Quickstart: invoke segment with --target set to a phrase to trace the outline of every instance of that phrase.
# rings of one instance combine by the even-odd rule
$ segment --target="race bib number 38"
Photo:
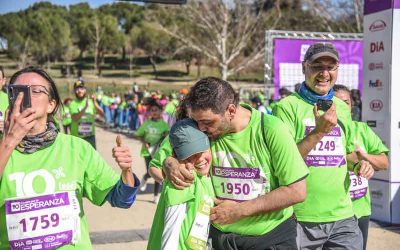
[[[357,176],[352,172],[350,170],[349,174],[350,178],[350,195],[352,200],[358,199],[365,196],[367,194],[368,190],[368,180],[362,177]]]
[[[345,151],[342,143],[341,132],[339,127],[334,127],[331,132],[324,136],[311,151],[305,158],[305,162],[307,166],[324,167],[339,167],[342,165],[346,164],[346,160],[344,156]],[[305,133],[306,137],[314,128],[314,126],[307,126]]]
[[[217,167],[213,167],[213,174],[212,178],[214,183],[214,187],[216,195],[219,198],[232,200],[239,201],[245,201],[253,199],[258,197],[266,193],[267,179],[262,175],[262,171],[258,168],[239,168]]]
[[[30,198],[16,199],[8,199],[5,203],[7,230],[11,250],[18,249],[30,250],[39,249],[54,249],[64,245],[73,243],[80,234],[80,224],[79,217],[80,207],[77,198],[73,192],[65,192],[56,194],[44,195]]]

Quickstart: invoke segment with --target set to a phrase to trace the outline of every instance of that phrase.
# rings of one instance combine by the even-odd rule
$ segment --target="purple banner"
[[[290,39],[278,38],[274,40],[274,59],[273,63],[274,71],[274,84],[275,88],[274,99],[279,99],[279,88],[283,85],[280,73],[282,69],[280,68],[281,64],[301,64],[307,49],[311,44],[318,42],[328,42],[325,40],[317,40],[295,39]],[[339,54],[340,65],[342,65],[339,69],[339,78],[345,64],[354,64],[358,65],[358,83],[352,83],[360,90],[362,90],[363,48],[363,42],[354,40],[331,40],[327,41],[330,42],[336,46]],[[294,86],[296,84],[304,81],[304,76],[301,71],[301,66],[298,66],[300,70],[296,71],[294,78],[302,80],[290,82],[290,85]]]
[[[21,199],[21,200],[10,201],[6,201],[5,206],[6,210],[6,214],[14,214],[21,213],[49,208],[62,206],[69,205],[68,193],[59,193],[57,194],[45,195],[38,197]]]
[[[219,177],[225,178],[244,179],[259,179],[260,177],[260,169],[256,168],[237,168],[217,167],[213,167],[213,175]]]
[[[364,5],[364,15],[366,15],[378,12],[385,10],[390,9],[393,7],[393,0],[365,0]],[[395,2],[395,6],[400,4],[398,0],[394,0]]]
[[[64,245],[70,244],[72,241],[72,235],[73,235],[72,231],[65,231],[67,232],[62,232],[48,235],[20,240],[11,241],[9,242],[11,250],[28,250],[41,249],[46,250],[55,249],[60,247]]]
[[[394,9],[400,9],[400,0],[394,0]]]

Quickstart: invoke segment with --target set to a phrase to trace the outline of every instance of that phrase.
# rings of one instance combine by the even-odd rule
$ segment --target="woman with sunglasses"
[[[94,204],[99,206],[108,201],[113,206],[124,208],[129,208],[133,202],[140,182],[132,172],[132,157],[128,148],[120,145],[120,140],[116,140],[119,145],[113,149],[113,155],[122,172],[120,177],[112,169],[93,148],[90,144],[79,138],[59,133],[54,124],[53,117],[60,105],[61,101],[54,82],[46,72],[38,68],[29,67],[16,72],[10,79],[10,85],[30,85],[31,108],[21,109],[23,94],[20,94],[13,105],[12,112],[8,111],[4,137],[0,144],[0,232],[0,249],[45,249],[92,249],[82,201],[84,197],[88,199]]]

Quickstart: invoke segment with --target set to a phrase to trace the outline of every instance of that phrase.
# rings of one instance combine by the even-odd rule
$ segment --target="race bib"
[[[346,164],[345,151],[342,143],[341,132],[339,127],[334,127],[331,132],[324,136],[310,152],[305,158],[305,162],[307,166],[324,167],[339,167],[342,165]],[[305,137],[316,127],[313,126],[306,126]]]
[[[236,201],[240,202],[250,200],[258,197],[266,193],[267,183],[267,179],[263,173],[259,168],[239,168],[217,167],[213,167],[213,174],[212,178],[214,185],[215,192],[217,197],[221,199],[227,199]]]
[[[61,192],[63,193],[52,194],[20,199],[19,198],[9,199],[5,201],[6,222],[10,249],[15,250],[54,249],[76,242],[80,236],[80,220],[79,216],[80,210],[80,206],[77,198],[74,192]]]
[[[205,196],[203,201],[201,202],[196,214],[196,216],[191,228],[189,235],[187,239],[187,243],[191,249],[196,250],[204,250],[209,249],[207,246],[208,240],[210,221],[210,212],[213,205],[213,201],[209,196]]]
[[[79,122],[78,130],[78,134],[81,136],[91,136],[93,134],[92,123],[85,122],[81,122],[80,124]]]
[[[349,171],[350,177],[350,195],[352,200],[358,199],[365,196],[367,194],[368,190],[368,180],[362,177],[360,177],[354,174],[353,172]]]

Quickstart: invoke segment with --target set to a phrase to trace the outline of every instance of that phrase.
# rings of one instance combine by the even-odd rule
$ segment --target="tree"
[[[123,35],[119,32],[118,28],[118,24],[116,18],[110,15],[103,15],[95,14],[92,18],[92,22],[88,34],[90,39],[94,50],[94,68],[97,72],[98,75],[101,75],[101,65],[102,65],[105,53],[108,50],[114,50],[120,47],[123,42]]]
[[[232,1],[216,0],[205,0],[203,1],[190,1],[180,12],[172,10],[174,7],[165,7],[157,9],[156,15],[153,16],[158,22],[159,28],[171,36],[179,40],[186,46],[204,55],[204,56],[218,65],[222,79],[226,79],[230,76],[251,65],[263,57],[264,53],[264,30],[269,29],[273,29],[276,25],[280,17],[279,6],[279,1],[276,1],[276,7],[267,12],[260,11],[264,1],[256,1],[256,6],[250,2],[237,0]]]
[[[156,28],[154,24],[150,23],[144,23],[142,28],[140,30],[135,27],[131,30],[130,37],[131,43],[133,48],[137,47],[145,51],[153,68],[153,71],[156,78],[158,77],[157,72],[157,66],[156,59],[162,54],[167,51],[170,46],[170,39],[171,39],[168,35]]]
[[[74,44],[79,48],[79,59],[82,59],[84,52],[90,47],[91,41],[89,35],[91,25],[94,12],[90,7],[88,3],[80,3],[69,6],[69,11],[68,20],[71,26],[72,39]]]

